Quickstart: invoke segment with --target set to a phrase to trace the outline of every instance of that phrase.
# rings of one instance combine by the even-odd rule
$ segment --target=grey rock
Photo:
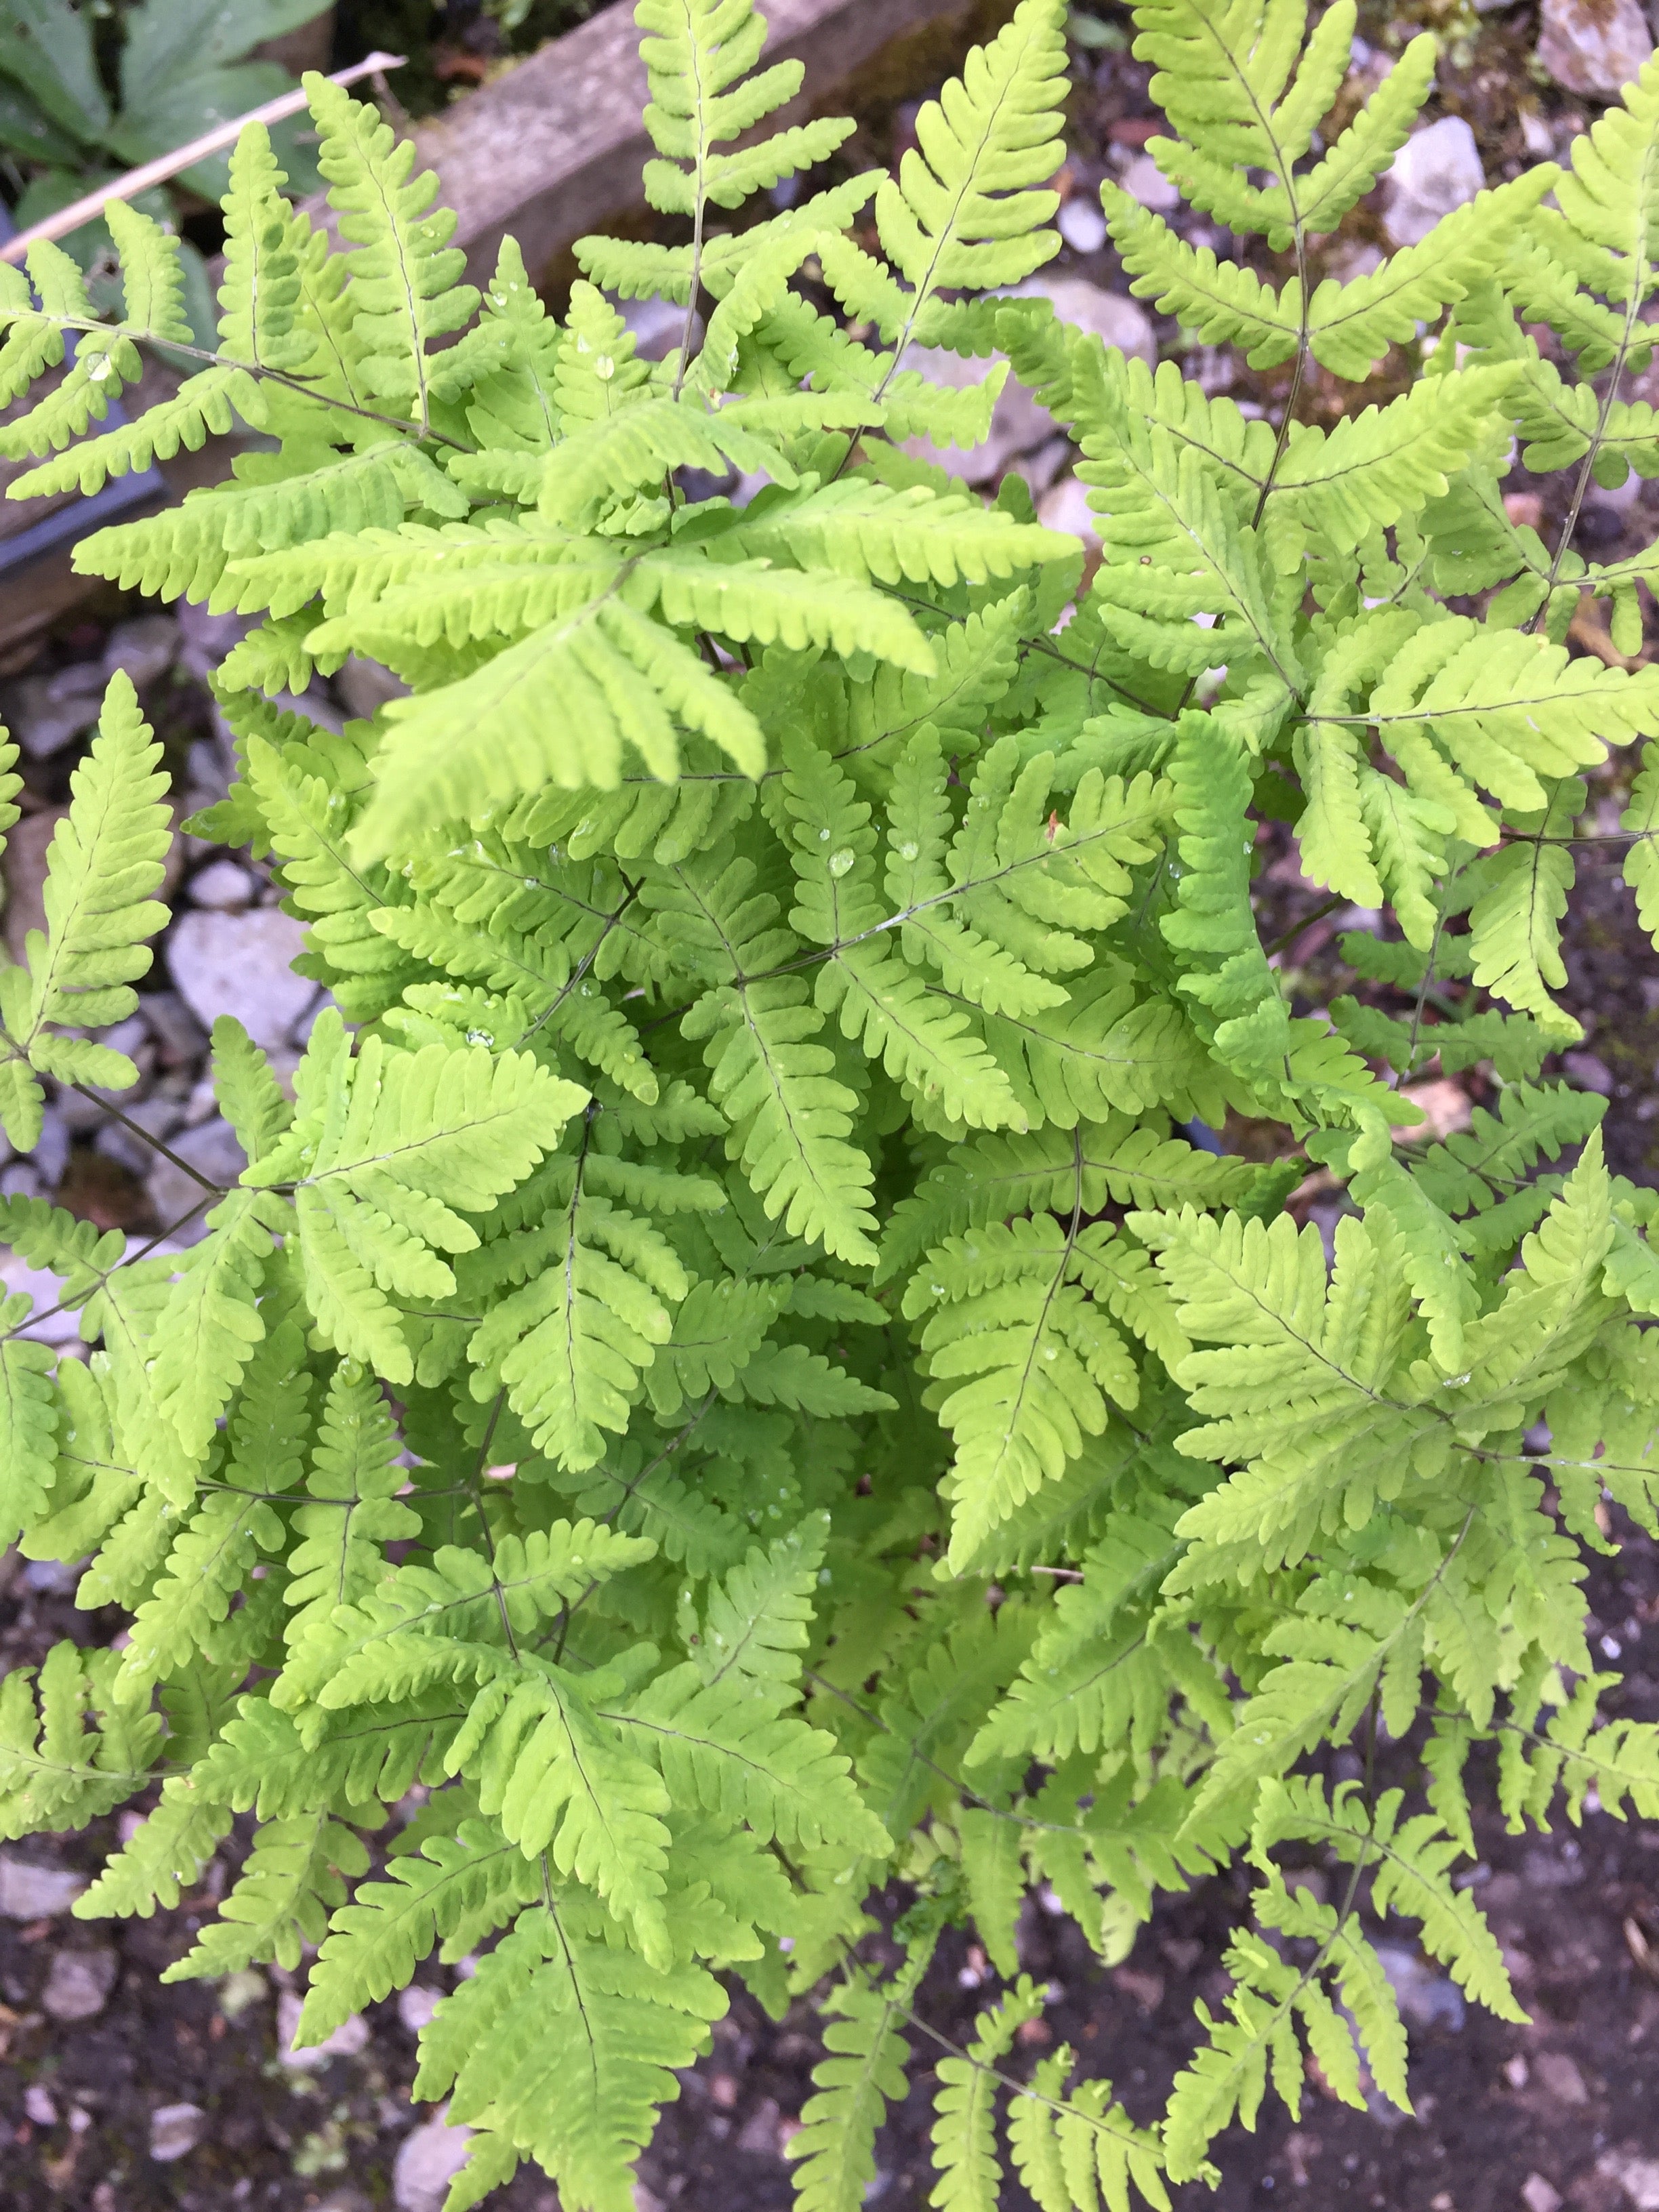
[[[972,449],[935,449],[927,440],[912,440],[906,450],[933,461],[971,486],[998,483],[1017,457],[1034,450],[1055,435],[1058,426],[1028,389],[1010,375],[994,404],[988,438]],[[1147,316],[1134,300],[1107,291],[1084,277],[1044,273],[1011,289],[1010,297],[1047,297],[1060,319],[1099,337],[1108,344],[1153,364],[1157,357],[1155,336]],[[981,385],[1003,356],[968,360],[943,349],[915,348],[905,356],[905,365],[920,369],[929,380],[959,390]]]
[[[634,337],[636,357],[644,360],[661,360],[682,344],[686,327],[686,309],[660,298],[617,302],[617,310]],[[692,323],[693,347],[700,341],[701,318]]]
[[[206,909],[234,911],[252,904],[259,885],[252,872],[230,858],[222,857],[210,861],[190,877],[185,892],[192,905]]]
[[[1080,276],[1042,273],[1030,278],[1015,289],[1015,295],[1048,297],[1060,319],[1099,337],[1108,345],[1155,366],[1158,356],[1155,332],[1146,313],[1136,301],[1102,287]]]
[[[1149,155],[1140,154],[1129,162],[1120,178],[1123,189],[1147,210],[1162,214],[1170,213],[1181,206],[1181,195],[1176,186],[1166,178]]]
[[[149,2156],[155,2162],[173,2162],[186,2155],[201,2139],[208,2116],[204,2109],[191,2103],[178,2103],[156,2108],[150,2116]]]
[[[55,2103],[45,2084],[39,2082],[30,2082],[24,2092],[24,2108],[27,2118],[35,2126],[50,2129],[58,2125],[58,2115]]]
[[[67,1950],[58,1953],[52,1960],[41,1999],[43,2008],[52,2018],[68,2022],[93,2018],[102,2010],[112,1989],[118,1967],[117,1955],[112,1948],[83,1951]]]
[[[1449,1978],[1439,1974],[1414,1951],[1401,1944],[1377,1943],[1374,1948],[1394,1991],[1401,2012],[1407,2021],[1424,2027],[1441,2023],[1455,2031],[1464,2026],[1467,2008],[1462,1990]]]
[[[151,614],[118,623],[111,631],[105,650],[103,667],[105,677],[124,671],[139,690],[157,681],[171,667],[179,646],[179,623],[170,615]]]
[[[132,1129],[112,1121],[106,1123],[94,1138],[94,1149],[102,1155],[113,1159],[141,1180],[147,1178],[160,1156]],[[149,1097],[121,1107],[125,1120],[156,1139],[167,1140],[183,1119],[179,1101],[162,1096]]]
[[[349,657],[332,678],[334,691],[353,719],[368,719],[388,701],[408,695],[410,686],[378,663],[354,655]]]
[[[1654,50],[1654,34],[1638,0],[1542,0],[1538,58],[1561,88],[1579,94],[1613,96],[1636,78]]]
[[[40,1133],[29,1155],[34,1166],[49,1188],[59,1182],[67,1166],[71,1139],[71,1122],[60,1099],[47,1104],[43,1112]]]
[[[140,1000],[140,1012],[160,1048],[162,1065],[178,1066],[194,1063],[207,1051],[207,1033],[175,991],[158,991],[145,994]]]
[[[217,1115],[168,1139],[169,1149],[211,1182],[228,1189],[235,1184],[247,1162],[228,1123]],[[199,1182],[171,1160],[158,1157],[151,1163],[145,1182],[159,1218],[164,1225],[177,1223],[209,1195]],[[206,1233],[200,1211],[174,1231],[179,1244],[194,1244]]]
[[[1062,436],[1057,435],[1046,441],[1031,453],[1017,457],[1012,471],[1024,479],[1036,499],[1048,489],[1069,463],[1072,451],[1069,441]]]
[[[1614,1077],[1599,1055],[1585,1049],[1566,1053],[1563,1058],[1563,1066],[1567,1074],[1582,1088],[1605,1097],[1612,1097],[1615,1087]]]
[[[256,1042],[270,1048],[282,1042],[315,996],[315,981],[293,973],[291,963],[303,948],[304,925],[274,907],[236,914],[189,912],[179,918],[167,939],[167,962],[173,981],[192,1012],[208,1030],[222,1013],[236,1016]]]
[[[68,814],[65,807],[53,807],[24,816],[7,834],[2,863],[5,891],[4,932],[6,943],[15,961],[24,962],[27,932],[45,927],[44,888],[49,849],[58,822]]]
[[[9,1852],[0,1850],[0,1917],[27,1922],[64,1914],[88,1885],[85,1876],[21,1860]]]
[[[49,676],[29,676],[0,690],[0,713],[26,756],[37,760],[49,758],[96,723],[104,690],[104,673],[96,663],[74,664]]]
[[[232,649],[253,627],[254,617],[234,613],[210,613],[205,605],[180,601],[177,611],[179,663],[198,681],[204,684]]]
[[[1573,2106],[1583,2106],[1589,2103],[1589,2094],[1578,2065],[1567,2053],[1546,2051],[1538,2055],[1534,2062],[1535,2069],[1545,2091],[1559,2103]]]
[[[1087,489],[1074,477],[1067,476],[1049,488],[1037,502],[1037,519],[1045,527],[1073,535],[1090,544],[1099,544],[1098,520],[1087,503]]]
[[[774,2099],[765,2098],[744,2122],[736,2138],[736,2148],[750,2155],[775,2157],[781,2153],[780,2130],[781,2108]]]
[[[392,2173],[393,2200],[398,2212],[440,2212],[451,2180],[465,2160],[471,2129],[461,2124],[451,2127],[441,2115],[411,2131],[399,2148]]]
[[[72,1592],[79,1583],[80,1569],[76,1565],[53,1559],[30,1560],[23,1567],[21,1579],[24,1587],[33,1592],[63,1595]]]
[[[1474,134],[1468,123],[1460,117],[1447,116],[1413,133],[1396,155],[1389,174],[1390,195],[1383,220],[1393,245],[1401,248],[1419,242],[1442,216],[1473,199],[1484,185],[1484,173]]]

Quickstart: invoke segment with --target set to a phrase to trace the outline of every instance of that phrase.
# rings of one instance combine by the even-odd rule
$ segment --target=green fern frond
[[[313,71],[302,80],[321,139],[318,158],[343,237],[350,242],[350,335],[356,373],[375,395],[406,403],[422,431],[428,427],[430,404],[430,342],[462,328],[479,304],[475,289],[455,282],[465,263],[462,252],[447,243],[456,224],[448,210],[430,213],[437,181],[429,172],[410,179],[415,154],[411,141],[401,143],[373,106],[352,100],[342,88]]]
[[[122,1089],[137,1080],[137,1068],[121,1052],[80,1035],[62,1035],[58,1024],[80,1031],[121,1021],[137,1007],[131,984],[148,971],[152,957],[146,942],[167,920],[167,910],[149,896],[161,884],[172,825],[163,796],[167,780],[155,770],[161,753],[141,714],[130,679],[122,672],[112,679],[91,752],[71,776],[71,804],[49,847],[44,895],[46,930],[28,932],[26,964],[0,971],[0,1121],[14,1145],[27,1151],[38,1139],[43,1101],[39,1076]]]

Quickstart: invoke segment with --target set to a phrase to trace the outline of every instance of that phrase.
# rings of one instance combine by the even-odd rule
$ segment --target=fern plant
[[[739,1981],[770,2008],[819,1990],[828,2052],[793,2147],[804,2212],[853,2212],[910,2057],[941,1932],[970,1924],[1006,1984],[967,2049],[938,2060],[937,2205],[989,2212],[1006,2149],[1043,2212],[1167,2200],[1272,2088],[1296,2108],[1308,2050],[1336,2096],[1407,2098],[1406,2038],[1371,1934],[1397,1916],[1480,2002],[1518,2018],[1500,1951],[1455,1869],[1473,1850],[1471,1759],[1512,1823],[1659,1810],[1659,1736],[1600,1711],[1580,1582],[1620,1512],[1656,1528],[1653,1195],[1607,1172],[1591,1097],[1546,1070],[1575,1037],[1558,947],[1589,775],[1638,741],[1625,873],[1659,927],[1659,677],[1568,654],[1579,594],[1607,596],[1623,652],[1659,551],[1598,568],[1570,544],[1588,486],[1659,470],[1659,421],[1620,391],[1650,348],[1659,64],[1554,167],[1485,194],[1367,276],[1321,275],[1326,243],[1405,139],[1432,80],[1426,39],[1314,157],[1354,16],[1237,0],[1146,0],[1138,37],[1171,126],[1152,152],[1187,198],[1255,246],[1221,260],[1109,187],[1106,212],[1134,285],[1209,340],[1291,372],[1277,423],[1105,349],[1012,287],[1051,257],[1065,58],[1058,0],[1030,0],[929,107],[896,177],[854,177],[738,229],[729,211],[833,152],[850,125],[753,132],[798,87],[745,0],[641,0],[653,204],[684,220],[679,246],[586,240],[566,318],[547,314],[510,243],[479,297],[406,146],[337,87],[310,86],[340,244],[295,211],[258,130],[233,157],[218,344],[172,400],[112,433],[94,427],[148,345],[181,340],[175,242],[118,206],[125,307],[103,323],[56,247],[0,276],[6,400],[76,347],[74,368],[4,432],[26,497],[101,482],[235,422],[264,434],[222,484],[82,543],[82,565],[125,586],[260,617],[219,673],[241,774],[196,832],[269,857],[332,997],[287,1094],[234,1020],[213,1034],[216,1092],[251,1164],[182,1254],[11,1198],[0,1231],[81,1316],[83,1357],[52,1359],[21,1294],[0,1310],[0,1538],[82,1567],[79,1601],[131,1614],[118,1652],[58,1648],[0,1689],[3,1832],[79,1826],[137,1797],[146,1816],[76,1908],[89,1917],[173,1904],[241,1814],[255,1822],[245,1870],[175,1977],[310,1957],[304,2040],[406,1983],[426,1958],[478,1960],[423,2032],[418,2089],[474,2130],[450,2212],[538,2160],[574,2212],[627,2207],[632,2162]],[[168,824],[156,747],[119,678],[51,851],[44,928],[0,979],[0,1113],[27,1150],[49,1085],[117,1098],[136,1070],[96,1032],[127,1015],[150,958]],[[1237,1861],[1255,1893],[1166,2111],[1130,2110],[1061,2050],[1023,2069],[1018,1915],[1042,1882],[1111,1962],[1168,1892]],[[978,441],[1008,362],[1076,439],[1104,551],[1092,583],[1014,478],[983,504],[907,447]],[[1305,875],[1387,920],[1345,944],[1372,994],[1297,1012],[1256,926],[1250,855],[1263,810],[1291,820]],[[270,702],[357,653],[408,692],[337,738]],[[1403,1082],[1433,1060],[1492,1078],[1468,1132],[1424,1146]],[[1571,477],[1557,545],[1510,521],[1498,488],[1514,441]],[[1310,375],[1357,383],[1395,346],[1421,373],[1327,432],[1299,419]],[[1194,1141],[1232,1109],[1282,1124],[1285,1158],[1261,1168]],[[684,309],[684,343],[642,362],[614,301],[653,294]],[[1311,1161],[1346,1190],[1333,1255],[1285,1206]],[[915,344],[1000,357],[968,391],[933,389],[907,360]],[[416,1782],[429,1793],[380,1866],[364,1844]],[[749,503],[687,496],[686,471],[763,479]],[[914,1899],[878,1968],[873,1899],[896,1882]],[[1287,1881],[1286,1853],[1341,1869],[1329,1904]],[[1332,1784],[1329,1752],[1359,1740],[1367,1779]]]

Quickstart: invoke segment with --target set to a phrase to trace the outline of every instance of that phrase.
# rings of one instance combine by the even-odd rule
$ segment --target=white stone
[[[1383,220],[1394,246],[1403,248],[1421,240],[1442,216],[1474,198],[1486,180],[1471,125],[1462,118],[1448,116],[1413,133],[1399,151],[1389,173],[1390,196]]]
[[[1065,241],[1073,251],[1085,255],[1098,252],[1107,241],[1108,231],[1105,217],[1099,206],[1089,198],[1079,197],[1069,199],[1060,208],[1055,224]]]
[[[290,964],[303,949],[304,925],[272,906],[235,915],[191,911],[179,917],[167,941],[168,967],[178,992],[208,1030],[222,1013],[235,1016],[257,1043],[268,1047],[280,1044],[315,995],[315,981],[295,975]]]
[[[1099,544],[1098,520],[1087,504],[1087,488],[1074,477],[1067,476],[1049,488],[1037,502],[1037,519],[1045,527],[1080,538],[1087,544]]]
[[[85,1874],[60,1874],[57,1867],[31,1867],[26,1858],[13,1858],[10,1851],[0,1851],[0,1920],[52,1920],[59,1913],[65,1913],[87,1885]]]
[[[1150,155],[1142,153],[1129,162],[1120,179],[1124,190],[1148,210],[1161,214],[1171,213],[1182,204],[1178,189],[1162,172]]]
[[[117,1977],[118,1960],[112,1948],[86,1951],[61,1951],[53,1958],[41,2000],[45,2011],[54,2019],[69,2022],[94,2017],[103,2009]]]
[[[397,2002],[398,2017],[404,2029],[412,2035],[417,2035],[431,2021],[441,1999],[442,1993],[426,1985],[413,1982],[399,1992]]]
[[[1574,93],[1613,96],[1636,78],[1654,50],[1654,34],[1638,0],[1542,0],[1538,58],[1559,86]]]
[[[27,1325],[21,1334],[47,1345],[64,1345],[79,1338],[79,1312],[52,1312],[62,1295],[63,1281],[47,1271],[30,1267],[19,1254],[0,1252],[0,1297],[26,1291],[33,1301],[33,1314],[43,1317]],[[36,1917],[34,1912],[15,1911],[5,1901],[9,1893],[8,1862],[0,1856],[0,1915],[21,1917]],[[51,1881],[74,1880],[77,1887],[69,1893],[73,1897],[84,1884],[80,1879],[52,1875]]]
[[[301,1995],[290,1989],[278,1992],[276,2034],[278,2055],[283,2065],[302,2071],[315,2071],[333,2057],[355,2056],[365,2048],[369,2039],[369,2027],[360,2014],[351,2015],[319,2043],[295,2050],[293,2045],[303,2008]]]
[[[30,2082],[24,2092],[24,2107],[27,2118],[35,2126],[49,2129],[58,2125],[58,2115],[57,2108],[49,2091],[42,2082]]]
[[[1610,2154],[1597,2161],[1598,2170],[1609,2172],[1618,2180],[1636,2212],[1659,2212],[1659,2159],[1644,2159]]]
[[[1534,2172],[1522,2185],[1521,2195],[1528,2212],[1559,2212],[1563,2201],[1562,2196],[1545,2177]]]
[[[186,889],[191,903],[199,908],[217,910],[240,909],[250,906],[257,894],[258,884],[251,872],[230,858],[222,857],[210,861],[190,878]]]
[[[465,2162],[472,2130],[464,2124],[450,2126],[441,2114],[412,2131],[399,2148],[392,2173],[393,2198],[398,2212],[440,2212],[451,2180]]]
[[[203,2108],[187,2102],[157,2107],[150,2115],[149,2155],[156,2162],[172,2162],[186,2155],[201,2139],[208,2116]]]
[[[332,678],[334,690],[350,717],[367,720],[388,701],[409,695],[409,686],[390,671],[375,662],[351,654]]]

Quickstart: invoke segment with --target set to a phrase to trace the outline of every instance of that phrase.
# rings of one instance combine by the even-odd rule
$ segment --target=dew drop
[[[831,874],[837,878],[843,876],[854,866],[855,855],[851,848],[842,848],[830,856],[828,864]]]

